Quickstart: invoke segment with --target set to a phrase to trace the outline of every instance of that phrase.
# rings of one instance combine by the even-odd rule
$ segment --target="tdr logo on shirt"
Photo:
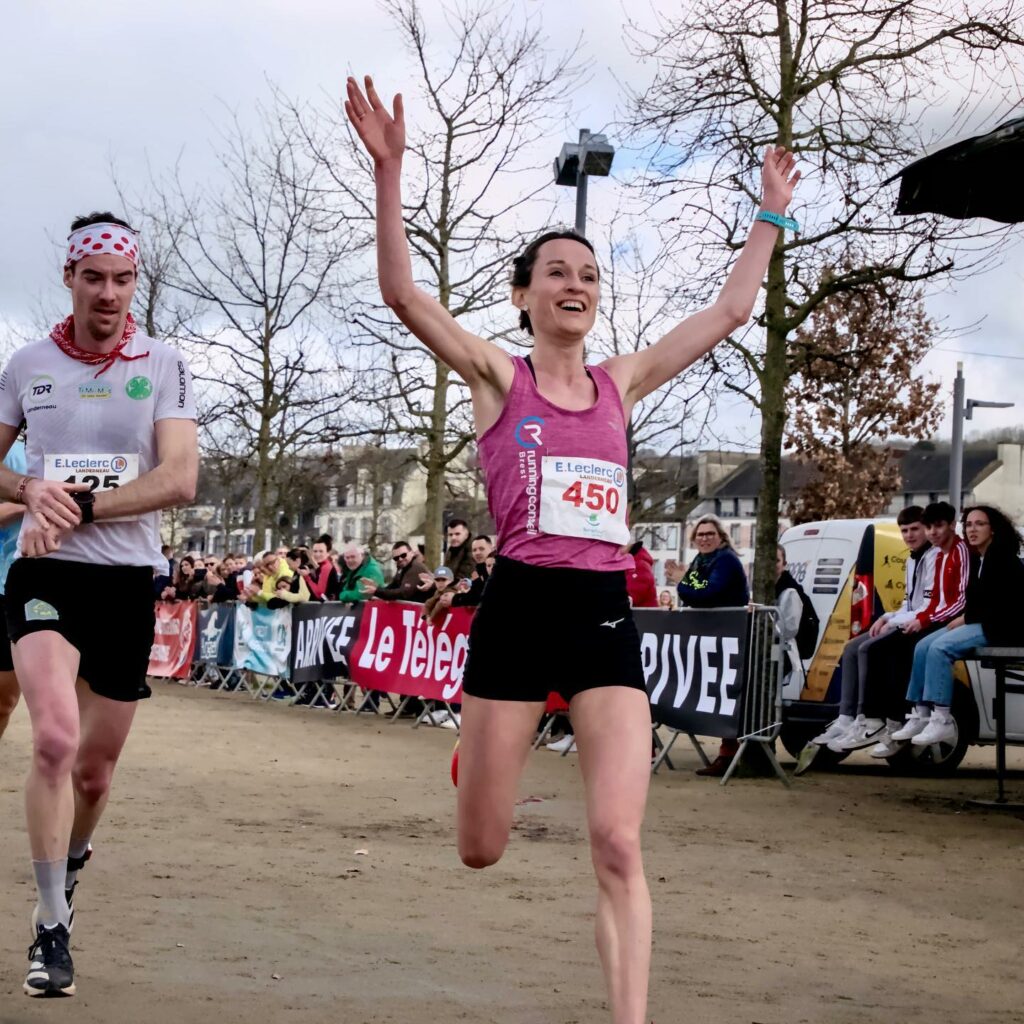
[[[520,447],[527,449],[534,449],[542,446],[541,429],[544,423],[543,418],[536,416],[527,416],[520,420],[515,430],[515,438]]]

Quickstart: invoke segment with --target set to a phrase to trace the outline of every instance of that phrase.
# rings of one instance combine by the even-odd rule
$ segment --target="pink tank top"
[[[498,420],[481,436],[478,443],[491,515],[497,525],[499,554],[531,565],[618,572],[633,568],[632,557],[619,551],[631,541],[626,516],[626,482],[627,448],[624,411],[618,389],[609,374],[600,367],[588,367],[598,393],[597,401],[589,409],[577,411],[563,409],[542,396],[523,357],[513,357],[514,378]]]

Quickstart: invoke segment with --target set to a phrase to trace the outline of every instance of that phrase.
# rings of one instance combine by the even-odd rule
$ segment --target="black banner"
[[[322,603],[307,603],[294,606],[292,621],[291,679],[294,684],[348,676],[349,657],[359,636],[362,604],[351,605],[335,602]]]
[[[746,675],[746,657],[749,613],[744,609],[712,610],[688,609],[670,612],[636,608],[634,615],[641,638],[644,675],[654,717],[657,721],[689,733],[722,738],[736,738],[739,734]]]
[[[198,610],[197,639],[193,661],[222,666],[232,666],[234,661],[235,607],[233,603],[213,605],[209,608]]]

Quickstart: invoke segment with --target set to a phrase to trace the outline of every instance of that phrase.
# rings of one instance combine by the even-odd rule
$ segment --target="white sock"
[[[39,899],[39,910],[38,923],[47,929],[54,928],[58,923],[68,928],[70,917],[64,888],[66,861],[62,859],[54,861],[32,861],[33,871],[35,877]]]
[[[845,727],[851,726],[855,720],[854,716],[840,714],[837,720],[838,724]]]
[[[951,711],[950,706],[946,706],[934,705],[933,716],[937,718],[938,721],[945,723],[951,720]]]

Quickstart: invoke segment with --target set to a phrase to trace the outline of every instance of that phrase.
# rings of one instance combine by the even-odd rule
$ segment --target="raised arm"
[[[376,190],[377,265],[379,286],[383,300],[409,329],[438,358],[454,370],[470,386],[476,400],[479,391],[493,390],[501,400],[511,385],[513,369],[510,357],[497,346],[463,329],[442,304],[415,285],[402,212],[400,178],[405,142],[404,112],[401,94],[395,96],[393,114],[389,114],[376,92],[370,77],[365,77],[365,95],[352,77],[347,80],[346,114],[374,163]]]
[[[742,250],[715,302],[709,307],[685,319],[652,346],[637,352],[611,358],[603,364],[618,386],[628,413],[634,404],[680,373],[749,320],[780,229],[763,221],[755,221]],[[794,169],[795,158],[782,147],[768,147],[762,170],[762,210],[784,215],[801,174]]]

